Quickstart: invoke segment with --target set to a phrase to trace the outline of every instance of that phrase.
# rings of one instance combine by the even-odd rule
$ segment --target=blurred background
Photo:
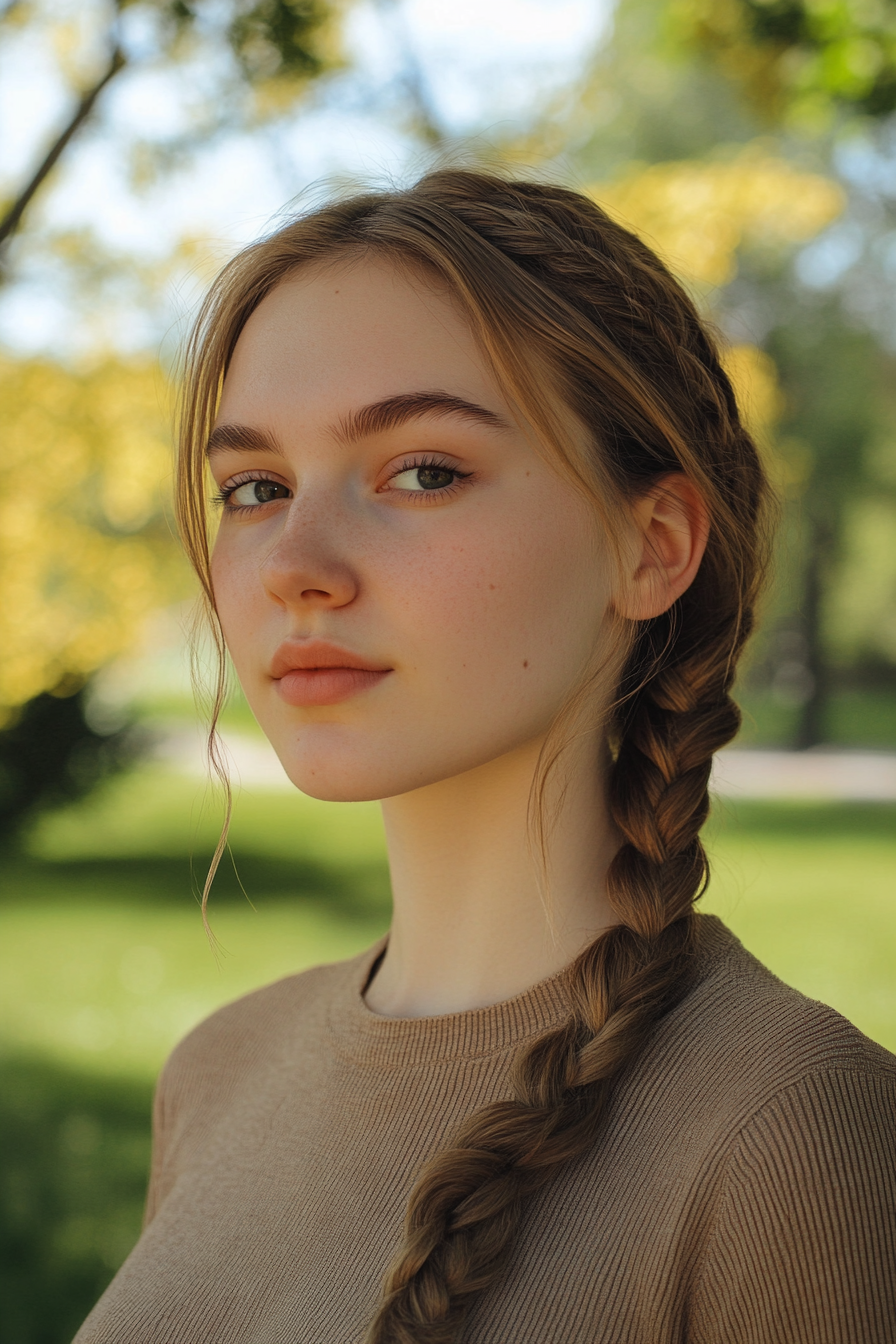
[[[195,898],[220,827],[221,802],[204,782],[201,718],[192,700],[187,649],[193,587],[172,532],[170,425],[174,356],[201,292],[220,263],[287,211],[346,183],[404,183],[441,155],[538,171],[588,192],[661,252],[723,335],[729,369],[783,500],[776,580],[740,689],[746,725],[715,774],[716,807],[707,832],[715,873],[706,901],[780,976],[845,1013],[877,1041],[896,1047],[896,0],[460,0],[6,0],[0,4],[0,845],[2,857],[2,1248],[0,1336],[4,1344],[64,1344],[135,1242],[146,1176],[152,1079],[175,1040],[217,1005],[269,979],[363,948],[387,926],[388,883],[377,807],[320,805],[293,792],[236,693],[224,718],[237,796],[231,851],[213,891],[214,950],[205,939]]]

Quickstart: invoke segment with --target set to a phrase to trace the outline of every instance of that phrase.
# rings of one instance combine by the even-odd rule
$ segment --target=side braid
[[[471,1298],[498,1280],[507,1261],[525,1200],[550,1181],[561,1166],[586,1152],[596,1140],[614,1082],[643,1050],[653,1026],[686,992],[694,943],[693,901],[705,883],[708,867],[698,833],[708,811],[708,781],[712,753],[736,733],[740,714],[726,693],[726,660],[709,658],[696,666],[681,665],[656,675],[626,709],[626,729],[611,777],[611,812],[625,839],[608,871],[608,895],[621,921],[587,948],[566,972],[571,1018],[524,1050],[513,1067],[514,1100],[492,1104],[472,1116],[426,1167],[410,1198],[403,1243],[391,1268],[382,1304],[368,1335],[368,1344],[451,1344],[459,1337]]]
[[[699,833],[709,810],[708,784],[713,753],[737,733],[741,716],[729,693],[738,654],[751,625],[753,592],[737,556],[727,555],[727,565],[709,558],[707,579],[663,617],[642,624],[625,668],[617,727],[618,750],[609,785],[611,813],[624,839],[607,875],[608,896],[620,922],[588,947],[566,972],[571,1017],[520,1053],[513,1070],[514,1099],[489,1105],[468,1119],[426,1166],[410,1197],[403,1242],[390,1269],[382,1302],[366,1344],[451,1344],[459,1338],[472,1297],[500,1280],[526,1200],[551,1180],[562,1165],[586,1152],[597,1139],[614,1083],[642,1052],[655,1024],[687,991],[695,941],[694,904],[709,876]],[[554,190],[515,184],[474,211],[476,229],[587,313],[588,320],[609,331],[624,318],[631,350],[640,346],[642,364],[668,368],[691,388],[691,415],[684,417],[721,441],[722,456],[756,457],[739,423],[732,389],[692,308],[663,268],[640,242],[611,225],[607,235],[584,227],[580,202]],[[644,464],[627,464],[629,480],[656,476],[661,468],[682,469],[678,460],[657,463],[650,427]],[[724,569],[741,571],[725,602],[702,607]],[[545,213],[507,207],[507,193],[549,197]],[[754,460],[747,470],[751,512],[757,508],[762,473]],[[630,437],[613,425],[615,444]],[[746,502],[739,478],[731,493]]]
[[[608,869],[607,892],[619,922],[590,945],[566,971],[569,1019],[529,1044],[513,1063],[511,1099],[489,1105],[469,1118],[425,1166],[411,1194],[404,1232],[365,1344],[456,1344],[473,1298],[500,1281],[527,1200],[597,1141],[615,1084],[645,1048],[656,1024],[688,991],[696,934],[694,903],[706,885],[708,868],[699,833],[709,811],[708,784],[713,753],[736,734],[740,715],[730,693],[739,654],[750,631],[763,568],[762,517],[768,486],[755,448],[739,421],[733,390],[691,301],[653,253],[588,199],[560,188],[453,169],[430,174],[408,191],[354,196],[295,221],[232,261],[204,307],[191,350],[180,472],[180,518],[186,545],[212,599],[201,488],[205,447],[222,378],[243,324],[266,293],[297,268],[347,254],[369,252],[438,275],[463,308],[500,380],[548,445],[575,470],[611,529],[610,504],[633,499],[683,471],[701,491],[710,516],[710,536],[696,579],[668,612],[633,629],[610,732],[616,755],[609,779],[609,807],[623,841]],[[554,402],[588,434],[587,449],[560,422],[549,415]]]

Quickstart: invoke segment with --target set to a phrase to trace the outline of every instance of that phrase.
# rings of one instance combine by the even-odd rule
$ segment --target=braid
[[[527,1200],[596,1142],[616,1083],[643,1051],[657,1023],[687,993],[696,938],[695,904],[709,875],[699,833],[709,811],[708,784],[713,753],[736,734],[740,715],[730,695],[737,659],[750,630],[763,568],[761,525],[767,487],[756,449],[740,423],[731,384],[690,300],[653,252],[586,198],[565,189],[458,170],[432,173],[407,192],[371,194],[336,203],[286,227],[233,261],[201,318],[190,404],[207,408],[187,427],[192,446],[182,459],[181,521],[194,564],[207,576],[206,534],[196,506],[208,425],[221,377],[246,317],[272,287],[296,267],[352,250],[370,251],[438,273],[463,307],[498,375],[542,436],[576,472],[600,510],[610,500],[638,498],[668,474],[685,472],[700,490],[711,519],[707,549],[694,582],[665,614],[635,627],[621,678],[611,732],[616,754],[609,780],[609,807],[623,841],[606,875],[608,895],[619,922],[586,948],[565,973],[570,1017],[520,1051],[512,1070],[512,1099],[491,1104],[469,1118],[424,1168],[410,1196],[403,1239],[392,1264],[366,1344],[455,1344],[473,1298],[500,1280]],[[588,448],[580,451],[549,414],[553,400],[589,431]],[[538,396],[547,369],[555,396]]]
[[[692,903],[706,881],[706,860],[698,834],[708,810],[707,789],[712,752],[737,732],[739,713],[724,691],[702,704],[690,688],[687,667],[656,676],[627,711],[627,726],[611,778],[611,811],[625,838],[608,871],[608,893],[621,922],[594,941],[566,972],[571,1017],[520,1053],[513,1071],[514,1100],[492,1104],[471,1117],[429,1163],[411,1195],[403,1243],[390,1271],[382,1304],[368,1336],[368,1344],[450,1344],[458,1338],[471,1298],[497,1281],[508,1258],[525,1200],[550,1181],[560,1166],[586,1152],[596,1140],[614,1082],[642,1051],[654,1025],[686,992],[695,937]]]
[[[497,1282],[510,1254],[524,1204],[566,1164],[595,1143],[615,1082],[643,1050],[654,1026],[687,991],[695,941],[694,904],[709,876],[699,833],[709,810],[708,784],[713,753],[737,733],[741,716],[729,693],[736,661],[751,624],[755,576],[737,546],[711,550],[700,579],[667,615],[643,623],[634,641],[623,676],[616,726],[617,752],[609,783],[611,813],[624,839],[607,872],[608,896],[620,922],[588,947],[566,972],[571,1017],[521,1052],[512,1071],[514,1099],[491,1104],[469,1118],[425,1167],[410,1197],[404,1240],[391,1267],[367,1344],[450,1344],[459,1337],[472,1297]],[[469,174],[438,174],[435,186],[463,221],[580,314],[622,356],[630,382],[687,386],[688,402],[676,425],[682,440],[711,436],[716,445],[716,483],[723,515],[745,505],[755,521],[763,480],[753,446],[738,422],[733,391],[692,306],[653,254],[594,207],[585,214],[580,196],[532,184],[492,184],[489,192],[471,188]],[[642,410],[633,424],[598,423],[616,483],[631,491],[666,470],[682,470],[681,456],[671,456],[667,435]],[[596,423],[592,398],[587,423]]]

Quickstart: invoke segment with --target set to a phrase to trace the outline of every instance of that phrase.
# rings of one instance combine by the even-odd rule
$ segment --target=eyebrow
[[[395,395],[367,405],[343,418],[336,427],[336,439],[346,444],[397,428],[416,419],[427,417],[437,418],[456,417],[480,424],[492,429],[507,430],[511,427],[502,417],[482,406],[442,391],[420,391]]]
[[[452,417],[461,418],[493,429],[507,430],[512,427],[500,415],[478,404],[442,391],[420,391],[395,395],[367,405],[343,417],[335,426],[334,435],[337,441],[347,445],[425,417],[439,418]],[[210,434],[206,451],[208,456],[227,451],[267,451],[283,456],[283,450],[275,436],[265,430],[235,423],[225,423],[214,428]]]
[[[210,457],[217,453],[229,451],[264,451],[283,456],[283,449],[275,437],[265,430],[236,423],[226,423],[217,426],[211,431],[206,448],[206,454]]]

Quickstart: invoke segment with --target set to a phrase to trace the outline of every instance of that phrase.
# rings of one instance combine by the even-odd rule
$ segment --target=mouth
[[[286,641],[277,651],[271,664],[271,676],[281,700],[292,706],[323,706],[336,704],[373,687],[385,679],[393,669],[376,664],[350,651],[322,640]]]

